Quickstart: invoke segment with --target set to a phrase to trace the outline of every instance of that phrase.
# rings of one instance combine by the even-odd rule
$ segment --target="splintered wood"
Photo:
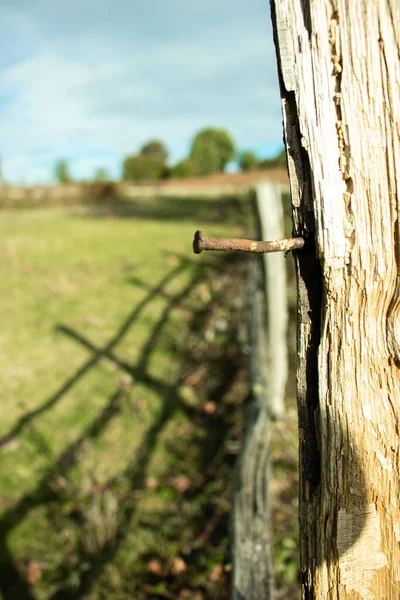
[[[400,404],[400,252],[399,228],[400,166],[400,3],[396,0],[274,0],[272,10],[281,83],[281,92],[296,235],[316,242],[315,253],[298,253],[297,264],[299,291],[298,348],[298,389],[301,481],[300,506],[302,597],[307,600],[398,600],[400,596],[399,424]]]

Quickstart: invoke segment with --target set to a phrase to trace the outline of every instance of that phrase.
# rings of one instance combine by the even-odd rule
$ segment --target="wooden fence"
[[[283,418],[285,389],[287,377],[287,334],[288,312],[286,284],[285,257],[282,253],[254,255],[250,269],[247,294],[247,322],[249,351],[249,372],[251,388],[251,397],[247,417],[247,429],[238,461],[234,481],[232,523],[233,585],[232,600],[270,600],[273,596],[273,576],[271,566],[271,541],[270,490],[271,479],[270,454],[271,421]],[[284,239],[284,224],[281,192],[286,191],[281,185],[268,182],[256,185],[254,202],[261,240]]]

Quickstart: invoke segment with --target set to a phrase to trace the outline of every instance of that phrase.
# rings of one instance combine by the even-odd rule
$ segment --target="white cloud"
[[[122,156],[137,149],[148,137],[159,137],[169,145],[173,159],[180,158],[187,150],[190,139],[196,130],[207,125],[227,127],[241,147],[276,147],[282,137],[274,51],[267,13],[260,21],[260,0],[250,0],[245,4],[237,1],[236,14],[227,0],[221,0],[221,7],[206,0],[198,11],[203,20],[192,21],[186,4],[181,0],[174,2],[184,14],[177,20],[167,9],[171,4],[161,0],[155,2],[165,10],[156,19],[151,8],[143,9],[139,22],[132,21],[138,11],[130,4],[117,2],[116,12],[124,6],[128,14],[111,15],[109,22],[99,21],[99,14],[85,27],[88,1],[80,19],[66,14],[64,23],[54,23],[54,5],[42,0],[34,4],[36,12],[29,17],[30,4],[23,14],[4,7],[0,8],[0,19],[5,16],[21,28],[15,31],[28,31],[30,52],[17,60],[9,60],[0,77],[0,151],[4,158],[4,174],[10,180],[47,180],[51,174],[51,166],[58,157],[67,157],[76,176],[92,175],[96,165],[106,167],[118,176]],[[77,1],[71,0],[70,10],[77,10]],[[135,33],[129,36],[129,18]],[[150,30],[152,21],[158,37]],[[253,3],[255,15],[250,11]]]

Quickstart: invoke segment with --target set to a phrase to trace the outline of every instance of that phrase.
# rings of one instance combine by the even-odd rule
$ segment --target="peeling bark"
[[[271,4],[277,54],[293,209],[295,235],[305,236],[308,245],[296,255],[299,302],[298,335],[298,400],[300,443],[300,538],[303,599],[399,600],[400,596],[400,489],[399,485],[400,333],[400,252],[398,220],[400,192],[400,5],[394,0],[274,0]]]

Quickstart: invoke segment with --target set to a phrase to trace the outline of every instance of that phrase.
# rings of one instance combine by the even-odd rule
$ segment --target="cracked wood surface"
[[[299,304],[298,335],[298,395],[301,481],[300,488],[300,538],[303,599],[399,600],[400,596],[399,424],[400,392],[400,256],[398,215],[400,192],[400,4],[394,0],[275,0],[271,5],[277,51],[293,207],[295,235],[306,236],[309,249],[297,253]]]

